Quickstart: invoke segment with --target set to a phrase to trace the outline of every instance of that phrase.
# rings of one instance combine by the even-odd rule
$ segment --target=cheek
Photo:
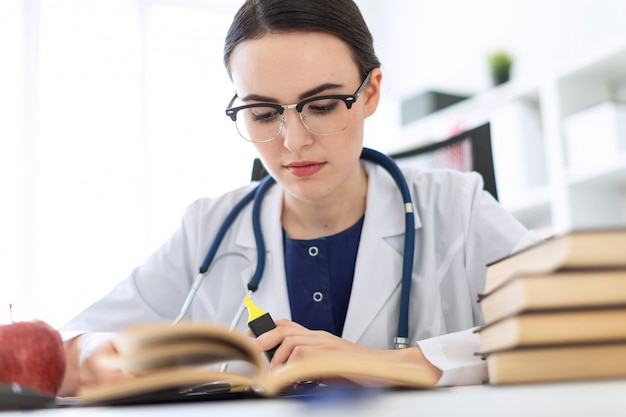
[[[351,115],[350,123],[348,127],[345,132],[346,140],[347,141],[346,146],[351,147],[351,148],[355,146],[361,147],[362,145],[364,133],[364,123],[365,117],[363,107],[358,107],[360,108],[355,108]]]
[[[337,140],[333,141],[334,153],[335,157],[333,158],[334,162],[340,166],[344,167],[343,169],[351,170],[353,165],[359,158],[362,151],[363,143],[363,123],[351,123],[350,125]]]
[[[275,158],[273,155],[276,155],[278,151],[275,147],[279,143],[278,139],[270,142],[264,143],[257,143],[253,144],[256,150],[259,157],[263,163],[265,169],[269,171],[271,175],[275,177],[277,168],[273,165]]]

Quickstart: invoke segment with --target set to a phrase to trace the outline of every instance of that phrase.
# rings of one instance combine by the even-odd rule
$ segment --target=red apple
[[[63,342],[58,331],[48,324],[42,321],[29,321],[15,322],[10,324],[0,325],[0,383],[11,384],[15,383],[24,388],[33,388],[45,394],[56,396],[61,386],[65,371],[66,362]]]

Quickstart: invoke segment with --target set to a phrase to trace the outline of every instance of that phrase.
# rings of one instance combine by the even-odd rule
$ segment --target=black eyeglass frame
[[[307,103],[314,101],[328,99],[333,99],[340,100],[344,102],[348,110],[352,107],[368,84],[371,77],[371,70],[353,95],[325,95],[310,97],[296,104],[283,105],[272,103],[256,103],[244,105],[243,106],[231,107],[238,97],[236,93],[227,106],[225,111],[227,116],[235,123],[237,119],[237,112],[245,109],[259,107],[270,107],[274,109],[282,116],[285,110],[293,108],[300,114]]]

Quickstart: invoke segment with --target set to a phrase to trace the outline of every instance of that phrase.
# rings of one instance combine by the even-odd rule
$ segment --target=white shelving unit
[[[626,148],[604,153],[610,156],[594,160],[591,151],[590,162],[583,167],[573,166],[568,158],[568,140],[564,128],[567,118],[579,112],[605,101],[626,101],[626,41],[594,52],[591,56],[569,64],[539,80],[515,80],[484,92],[464,101],[420,119],[404,127],[401,132],[401,139],[385,151],[397,152],[450,136],[459,127],[468,129],[486,122],[491,122],[496,182],[501,203],[528,227],[545,236],[580,228],[626,226]],[[588,137],[589,141],[596,142],[598,137]],[[607,131],[599,126],[598,132]]]

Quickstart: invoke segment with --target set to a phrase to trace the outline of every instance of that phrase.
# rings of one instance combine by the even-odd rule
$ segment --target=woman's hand
[[[387,350],[367,348],[341,338],[324,331],[313,331],[289,320],[276,320],[276,328],[259,336],[255,341],[264,352],[280,344],[272,359],[270,370],[276,369],[281,366],[290,362],[303,360],[312,356],[334,351],[339,352],[355,352],[368,354],[386,361],[401,363],[411,363],[425,366],[432,369],[440,378],[442,371],[427,360],[418,346],[401,349],[393,349]]]
[[[354,351],[356,350],[367,351],[368,349],[345,340],[331,334],[325,331],[312,331],[296,323],[289,320],[282,319],[276,321],[276,328],[259,336],[255,341],[264,352],[280,344],[273,357],[270,369],[274,369],[289,362],[301,360],[313,355],[335,351]]]
[[[88,386],[112,383],[135,377],[131,374],[126,373],[119,369],[114,369],[100,365],[100,358],[106,357],[117,356],[118,352],[111,340],[105,340],[102,344],[92,351],[89,355],[85,357],[79,370],[79,378],[81,387]]]
[[[115,382],[135,377],[126,373],[119,369],[112,369],[101,365],[100,358],[107,356],[116,356],[118,353],[112,341],[113,334],[91,333],[86,333],[65,342],[66,354],[66,372],[63,384],[58,396],[76,396],[82,387]]]

